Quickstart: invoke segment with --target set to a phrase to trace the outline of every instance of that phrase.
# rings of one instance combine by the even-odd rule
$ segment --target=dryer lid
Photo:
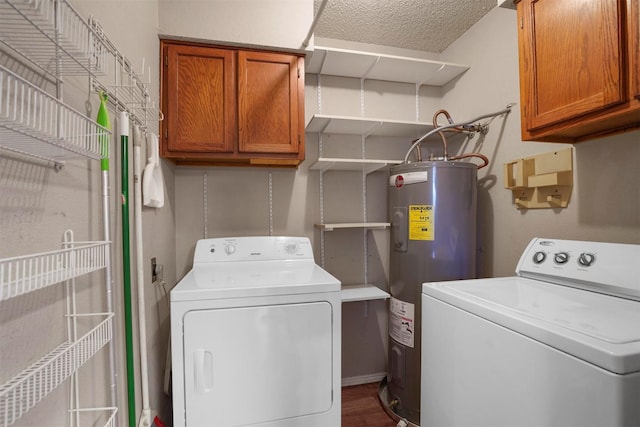
[[[238,237],[215,238],[198,240],[195,247],[193,269],[171,290],[171,301],[185,301],[194,300],[301,294],[321,292],[340,292],[340,284],[338,280],[315,263],[310,240],[305,237],[277,236],[246,236]]]
[[[273,261],[239,262],[202,264],[196,265],[176,286],[171,292],[171,301],[180,301],[280,295],[285,295],[340,291],[340,281],[317,265],[313,260],[279,260]]]
[[[579,358],[613,372],[621,374],[640,371],[640,302],[520,277],[499,278],[429,283],[423,285],[423,293],[445,302]]]

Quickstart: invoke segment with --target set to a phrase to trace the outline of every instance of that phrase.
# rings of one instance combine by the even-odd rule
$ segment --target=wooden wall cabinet
[[[562,0],[517,0],[522,131],[522,140],[565,142],[573,143],[623,131],[640,128],[640,0]]]
[[[304,58],[291,54],[235,49],[182,43],[162,40],[161,45],[162,54],[161,103],[165,117],[162,123],[161,155],[179,164],[206,165],[296,166],[304,160]]]

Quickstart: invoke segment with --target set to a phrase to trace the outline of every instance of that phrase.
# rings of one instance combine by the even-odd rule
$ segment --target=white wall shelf
[[[366,140],[370,137],[401,138],[409,142],[422,136],[433,129],[433,124],[424,122],[353,116],[322,114],[321,105],[321,79],[318,79],[318,113],[312,116],[306,126],[306,133],[315,133],[319,135],[319,158],[309,168],[320,172],[321,202],[320,224],[314,225],[321,230],[321,247],[323,252],[325,232],[343,229],[361,229],[366,230],[389,229],[390,223],[384,222],[367,222],[367,192],[365,175],[402,163],[402,159],[367,159],[365,153]],[[364,115],[364,87],[362,80],[370,79],[415,84],[417,98],[420,85],[444,86],[470,68],[464,65],[416,58],[372,53],[350,50],[316,46],[313,55],[307,60],[306,73],[356,78],[361,79],[361,114]],[[341,223],[324,223],[323,190],[323,174],[327,171],[358,171],[363,173],[362,195],[363,199],[363,222]],[[352,135],[361,137],[361,158],[323,157],[323,134]],[[370,284],[343,286],[343,302],[372,300],[389,298],[389,294]],[[364,282],[369,281],[366,255],[364,261]],[[367,233],[364,233],[364,253],[367,253]]]
[[[469,66],[447,62],[400,56],[373,53],[344,49],[316,46],[313,54],[306,64],[306,72],[308,73],[370,79],[438,86],[443,86],[469,69]]]
[[[434,128],[431,124],[423,122],[371,118],[318,114],[314,114],[306,127],[306,132],[332,134],[340,134],[374,136],[395,137],[418,138]]]
[[[365,223],[325,223],[315,224],[316,227],[322,230],[327,231],[332,231],[336,229],[385,229],[390,227],[391,223],[381,222],[369,222]]]
[[[329,171],[327,170],[348,171],[361,171],[367,174],[372,173],[396,164],[400,164],[402,162],[398,160],[361,159],[341,158],[319,158],[316,162],[311,165],[309,169],[314,170]]]
[[[357,285],[343,285],[341,291],[341,298],[343,303],[348,302],[363,301],[389,299],[390,298],[390,294],[371,284],[359,284]]]

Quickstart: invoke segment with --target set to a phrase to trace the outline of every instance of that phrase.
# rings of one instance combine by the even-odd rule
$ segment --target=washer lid
[[[608,370],[620,374],[640,371],[640,302],[519,277],[500,278],[428,283],[423,284],[423,293],[522,334]]]
[[[284,295],[340,291],[340,281],[318,266],[313,260],[274,260],[270,261],[225,262],[206,264],[197,264],[174,288],[171,292],[171,301],[181,301],[279,295]]]

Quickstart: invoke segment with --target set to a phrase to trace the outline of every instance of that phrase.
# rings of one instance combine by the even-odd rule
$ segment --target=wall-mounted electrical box
[[[516,160],[504,164],[504,187],[512,191],[515,205],[519,209],[544,208],[567,208],[573,185],[572,147],[565,149]]]

